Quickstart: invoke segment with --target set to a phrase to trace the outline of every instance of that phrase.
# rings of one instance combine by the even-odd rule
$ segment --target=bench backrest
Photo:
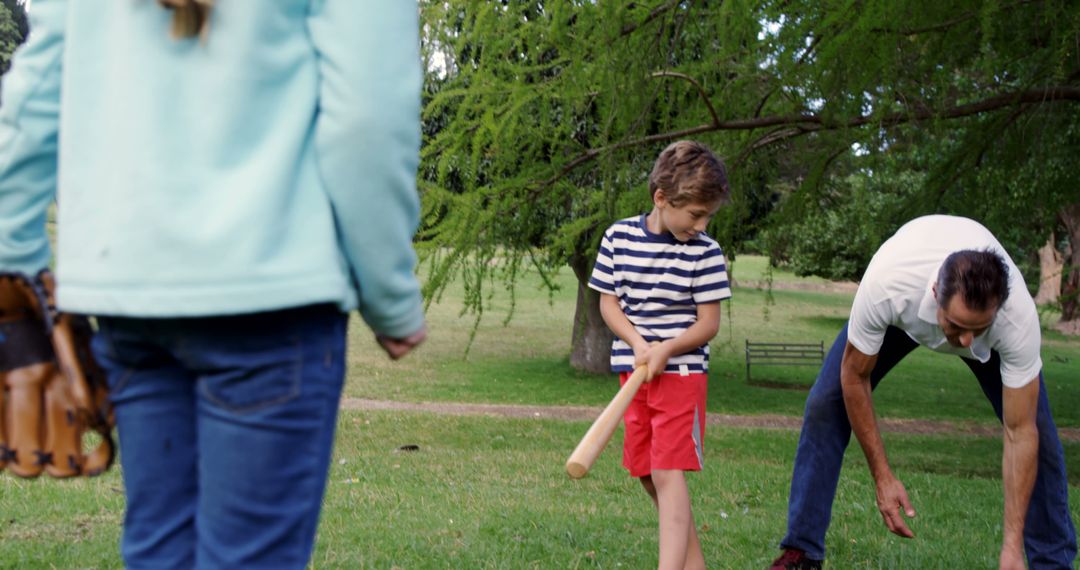
[[[751,381],[751,365],[820,365],[824,358],[824,340],[817,343],[756,342],[745,340],[746,371],[747,381]]]

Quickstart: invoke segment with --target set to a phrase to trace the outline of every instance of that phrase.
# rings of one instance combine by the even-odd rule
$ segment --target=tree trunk
[[[1061,290],[1061,299],[1062,311],[1061,324],[1080,320],[1080,202],[1066,207],[1060,212],[1059,217],[1068,232],[1069,250],[1066,257]]]
[[[1047,243],[1038,251],[1040,263],[1040,280],[1038,292],[1035,297],[1035,302],[1040,305],[1053,304],[1058,301],[1061,288],[1064,259],[1061,253],[1057,250],[1055,237],[1052,231]]]
[[[572,338],[572,349],[570,357],[570,364],[575,369],[598,374],[610,373],[610,356],[611,344],[614,336],[609,330],[600,313],[599,304],[600,294],[587,286],[591,270],[591,260],[577,256],[570,261],[578,283],[577,298]]]

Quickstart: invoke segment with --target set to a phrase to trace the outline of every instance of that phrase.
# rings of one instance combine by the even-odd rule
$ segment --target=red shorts
[[[692,374],[685,376],[675,373],[665,373],[642,385],[633,399],[624,417],[625,426],[623,464],[634,478],[650,475],[653,469],[668,469],[699,472],[703,466],[703,443],[707,390],[707,374]],[[625,383],[631,373],[620,373],[620,385]]]

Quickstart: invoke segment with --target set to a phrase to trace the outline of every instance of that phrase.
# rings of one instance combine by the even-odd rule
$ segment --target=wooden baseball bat
[[[566,464],[566,471],[572,479],[579,479],[585,476],[591,468],[599,455],[607,445],[635,394],[648,375],[648,368],[645,364],[635,369],[631,376],[597,418],[570,456]]]

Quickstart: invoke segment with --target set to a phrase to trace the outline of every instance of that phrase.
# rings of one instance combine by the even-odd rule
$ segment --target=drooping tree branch
[[[696,80],[688,75],[682,73],[670,71],[660,71],[652,73],[652,77],[672,77],[684,79],[696,87],[711,115],[713,119],[713,125],[719,125],[721,122],[709,98],[701,84]]]
[[[606,153],[625,148],[678,139],[702,133],[726,130],[752,130],[774,127],[788,127],[772,132],[751,144],[756,149],[811,132],[856,128],[872,124],[884,127],[891,127],[907,123],[941,119],[955,119],[984,113],[1015,105],[1029,105],[1062,101],[1080,102],[1080,86],[1052,86],[1046,88],[1004,93],[971,103],[956,106],[937,111],[925,107],[887,114],[883,116],[865,115],[846,120],[833,120],[816,113],[807,113],[771,116],[716,122],[637,138],[586,150],[563,165],[555,175],[538,183],[536,189],[550,186],[580,166]]]
[[[872,33],[884,33],[902,35],[915,35],[946,30],[958,24],[974,18],[980,15],[977,11],[969,11],[957,17],[942,23],[936,25],[919,28],[904,29],[900,28],[871,28]],[[1007,11],[1019,6],[1034,3],[1039,0],[1018,0],[999,7],[999,11]]]
[[[675,7],[680,3],[679,0],[671,0],[653,9],[647,17],[642,21],[638,23],[630,23],[625,25],[621,30],[620,37],[624,37],[632,33],[637,29],[646,25],[662,15],[669,10]]]

